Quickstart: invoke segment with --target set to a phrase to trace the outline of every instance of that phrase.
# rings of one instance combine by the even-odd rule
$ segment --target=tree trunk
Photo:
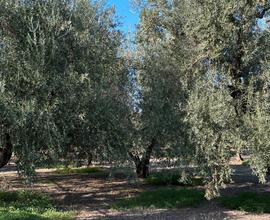
[[[10,160],[12,155],[12,149],[13,147],[11,141],[10,135],[7,132],[5,135],[5,146],[1,148],[0,149],[0,168],[4,167]]]
[[[138,177],[141,178],[146,178],[149,174],[149,167],[151,155],[156,142],[155,139],[152,139],[151,143],[148,146],[145,153],[141,159],[140,159],[138,155],[133,155],[135,154],[130,153],[130,155],[134,162],[136,166],[136,172]]]
[[[239,159],[242,161],[244,161],[244,157],[243,159],[242,155],[240,151],[239,153],[238,156],[239,154]]]
[[[88,152],[87,155],[87,167],[90,167],[92,165],[93,155],[93,154]]]

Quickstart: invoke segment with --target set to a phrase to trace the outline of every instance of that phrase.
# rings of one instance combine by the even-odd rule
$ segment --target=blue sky
[[[134,12],[134,10],[130,7],[129,0],[108,0],[108,4],[111,6],[113,6],[113,4],[116,8],[116,13],[117,15],[120,19],[120,21],[122,24],[120,28],[120,29],[126,33],[130,32],[134,32],[136,24],[138,24],[139,20],[139,16],[138,13]]]

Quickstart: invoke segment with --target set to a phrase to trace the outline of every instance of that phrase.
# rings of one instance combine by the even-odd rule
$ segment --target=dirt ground
[[[43,169],[38,171],[38,175],[37,182],[32,186],[31,190],[38,190],[46,193],[52,196],[57,202],[61,208],[69,210],[75,210],[77,214],[77,219],[81,220],[86,219],[110,219],[114,220],[127,219],[132,219],[158,220],[162,219],[175,220],[181,219],[186,220],[219,220],[223,219],[252,220],[270,220],[270,214],[254,215],[249,213],[238,211],[228,210],[219,206],[215,201],[205,202],[199,206],[194,208],[174,209],[136,209],[120,212],[110,209],[111,205],[120,198],[131,196],[143,190],[148,189],[153,187],[131,181],[120,175],[116,175],[110,179],[107,175],[93,174],[82,174],[60,175],[56,174],[53,169]],[[270,184],[261,185],[255,176],[251,174],[251,170],[247,166],[234,165],[233,183],[228,185],[226,189],[222,190],[222,194],[227,195],[232,195],[238,192],[249,191],[256,191],[270,194]],[[23,182],[17,175],[14,166],[10,166],[0,172],[0,176],[1,186],[11,190],[24,189],[28,189]]]

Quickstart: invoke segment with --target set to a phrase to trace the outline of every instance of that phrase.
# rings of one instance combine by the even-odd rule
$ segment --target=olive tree
[[[136,60],[134,60],[137,79],[137,83],[140,93],[139,111],[137,114],[137,131],[138,139],[132,151],[131,156],[134,160],[137,167],[137,172],[139,176],[143,177],[147,176],[149,172],[148,168],[151,155],[153,155],[157,158],[178,159],[185,154],[186,157],[189,150],[192,150],[187,142],[187,129],[188,125],[184,121],[185,114],[184,109],[187,98],[185,88],[184,72],[182,70],[182,64],[178,58],[183,55],[183,50],[179,50],[175,37],[177,28],[171,21],[172,17],[172,7],[169,1],[144,1],[139,7],[141,15],[141,21],[138,28],[136,36]]]
[[[213,0],[202,1],[198,0],[188,0],[176,1],[156,0],[142,1],[138,0],[134,2],[142,7],[140,28],[138,34],[138,49],[142,48],[141,60],[143,72],[142,91],[146,106],[151,106],[150,101],[158,100],[161,107],[168,96],[158,96],[152,91],[161,91],[163,87],[161,83],[174,76],[173,82],[167,83],[166,88],[181,88],[181,93],[173,91],[175,96],[170,105],[182,104],[177,113],[183,112],[189,136],[190,148],[187,155],[194,158],[193,162],[200,168],[207,181],[207,189],[206,198],[212,198],[217,196],[219,187],[229,180],[230,173],[229,160],[235,150],[248,149],[252,154],[252,166],[262,181],[267,169],[268,130],[264,128],[268,118],[267,89],[268,80],[267,76],[269,55],[269,33],[260,26],[260,22],[268,17],[269,5],[268,1],[252,0],[235,1]],[[151,107],[150,113],[160,118]],[[161,73],[168,72],[161,77],[154,81]],[[163,122],[160,127],[155,123],[155,132],[157,127],[162,128]],[[258,136],[263,129],[265,135]],[[142,110],[142,115],[148,113]],[[178,82],[178,87],[173,83]],[[157,83],[150,84],[153,81]],[[148,85],[157,85],[152,87]]]
[[[19,167],[27,174],[33,173],[35,166],[45,162],[67,156],[67,152],[82,153],[90,157],[94,154],[98,158],[120,158],[125,156],[128,137],[127,129],[129,125],[129,82],[126,64],[119,54],[122,37],[117,28],[113,9],[104,7],[99,1],[92,3],[86,0],[72,1],[68,0],[54,1],[33,0],[25,1],[13,1],[0,0],[0,42],[1,122],[2,151],[1,166],[6,165],[11,155],[11,145],[12,143]]]
[[[189,91],[191,92],[189,104],[198,110],[189,112],[189,118],[193,124],[192,129],[195,137],[198,141],[197,148],[203,147],[204,151],[199,158],[199,162],[202,158],[206,161],[206,170],[210,170],[209,174],[210,180],[206,197],[211,198],[218,195],[218,187],[224,184],[228,180],[229,168],[228,166],[230,155],[234,149],[249,149],[252,153],[251,157],[255,156],[257,159],[260,151],[254,150],[259,147],[255,141],[253,125],[264,126],[256,109],[266,113],[267,106],[261,106],[257,105],[263,88],[252,82],[254,78],[262,82],[259,78],[266,74],[267,69],[262,64],[269,59],[269,34],[263,31],[258,22],[261,19],[265,19],[269,6],[267,1],[210,1],[182,1],[182,17],[185,23],[183,27],[184,33],[191,42],[187,45],[194,52],[186,69],[195,77],[197,82],[202,77],[204,78],[203,87],[200,83],[194,87],[198,86],[207,98],[194,99],[193,97],[198,93],[197,89]],[[265,166],[257,160],[258,165],[256,167],[261,180],[263,180],[262,175],[265,171]],[[268,145],[266,139],[260,139],[265,143],[261,145]],[[213,89],[209,90],[209,82]],[[202,138],[206,142],[201,142]],[[250,123],[251,118],[253,122]]]

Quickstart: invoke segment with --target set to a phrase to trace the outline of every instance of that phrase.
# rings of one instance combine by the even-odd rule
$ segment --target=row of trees
[[[21,172],[29,176],[33,174],[36,166],[72,156],[81,159],[104,161],[134,161],[138,177],[146,177],[149,172],[150,157],[173,159],[176,163],[198,165],[207,183],[206,197],[211,198],[218,195],[218,190],[230,177],[229,160],[235,151],[248,150],[251,155],[251,166],[262,182],[264,181],[270,155],[269,136],[270,132],[268,124],[270,115],[269,108],[269,32],[260,24],[268,17],[269,3],[265,0],[209,0],[205,1],[195,0],[137,0],[133,2],[142,15],[135,39],[135,50],[129,51],[123,47],[124,36],[118,31],[114,10],[106,7],[98,1],[94,3],[87,0],[63,0],[59,1],[47,0],[0,0],[0,112],[1,140],[0,165],[4,166],[9,160],[13,148]]]

